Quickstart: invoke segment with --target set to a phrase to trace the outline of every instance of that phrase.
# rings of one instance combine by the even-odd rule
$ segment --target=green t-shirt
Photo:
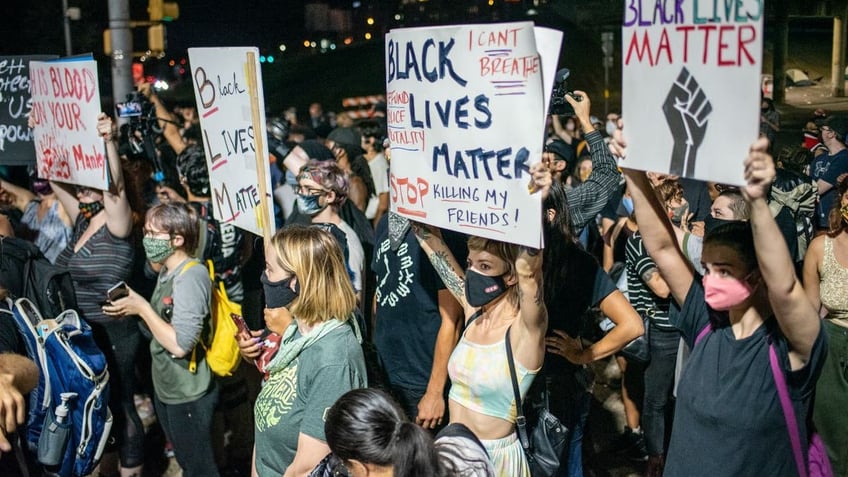
[[[207,394],[213,384],[213,377],[205,359],[205,354],[199,341],[205,326],[209,325],[211,290],[211,284],[207,269],[195,260],[189,259],[180,264],[174,271],[162,270],[151,298],[151,305],[159,315],[163,316],[163,299],[171,296],[173,303],[173,311],[170,324],[174,328],[177,342],[182,349],[195,351],[196,370],[192,373],[189,369],[192,352],[182,358],[176,358],[154,338],[150,342],[152,380],[157,397],[165,404],[181,404],[195,401]]]
[[[259,394],[254,408],[256,432],[255,437],[255,462],[257,473],[261,477],[282,475],[294,459],[300,432],[321,441],[326,441],[324,430],[325,413],[341,395],[350,390],[367,386],[363,352],[350,326],[341,326],[303,350],[290,366],[271,375]],[[295,338],[301,336],[297,332]]]

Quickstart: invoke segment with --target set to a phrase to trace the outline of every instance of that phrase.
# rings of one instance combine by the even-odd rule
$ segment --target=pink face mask
[[[720,311],[726,311],[739,305],[749,298],[754,289],[748,284],[747,280],[750,274],[741,280],[731,277],[721,278],[716,275],[707,273],[703,278],[702,282],[705,293],[705,301],[713,310]]]

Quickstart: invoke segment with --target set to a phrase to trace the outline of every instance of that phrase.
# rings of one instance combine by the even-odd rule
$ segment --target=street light
[[[62,0],[62,6],[64,27],[64,31],[66,52],[66,56],[71,56],[72,54],[70,24],[70,20],[78,21],[81,16],[81,10],[77,7],[73,7],[69,8],[67,0]]]

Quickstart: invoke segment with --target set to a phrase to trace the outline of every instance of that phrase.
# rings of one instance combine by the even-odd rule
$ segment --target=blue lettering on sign
[[[402,48],[400,43],[394,40],[389,40],[388,49],[388,82],[390,83],[396,79],[406,79],[413,78],[420,82],[425,80],[431,83],[444,79],[447,74],[451,79],[461,86],[465,86],[468,82],[457,73],[449,56],[456,41],[452,38],[447,42],[439,40],[438,45],[431,39],[426,40],[421,47],[420,53],[416,49],[417,45],[410,41],[405,42]],[[432,69],[427,67],[432,65]]]
[[[529,166],[527,162],[529,158],[529,150],[523,147],[512,157],[513,149],[510,147],[498,150],[484,150],[480,148],[457,151],[451,156],[447,142],[433,147],[432,164],[432,170],[437,173],[442,165],[446,173],[458,178],[462,175],[466,179],[475,179],[484,178],[490,180],[494,180],[494,171],[500,178],[511,179],[521,179],[524,173],[529,174]]]

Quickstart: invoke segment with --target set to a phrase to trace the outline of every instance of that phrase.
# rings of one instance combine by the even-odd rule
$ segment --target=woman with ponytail
[[[383,391],[371,388],[350,391],[342,396],[328,411],[325,424],[325,434],[336,463],[331,475],[408,477],[421,476],[444,477],[451,476],[488,477],[495,476],[484,447],[476,437],[461,424],[452,424],[445,428],[435,442],[425,429],[408,420],[403,410]]]

